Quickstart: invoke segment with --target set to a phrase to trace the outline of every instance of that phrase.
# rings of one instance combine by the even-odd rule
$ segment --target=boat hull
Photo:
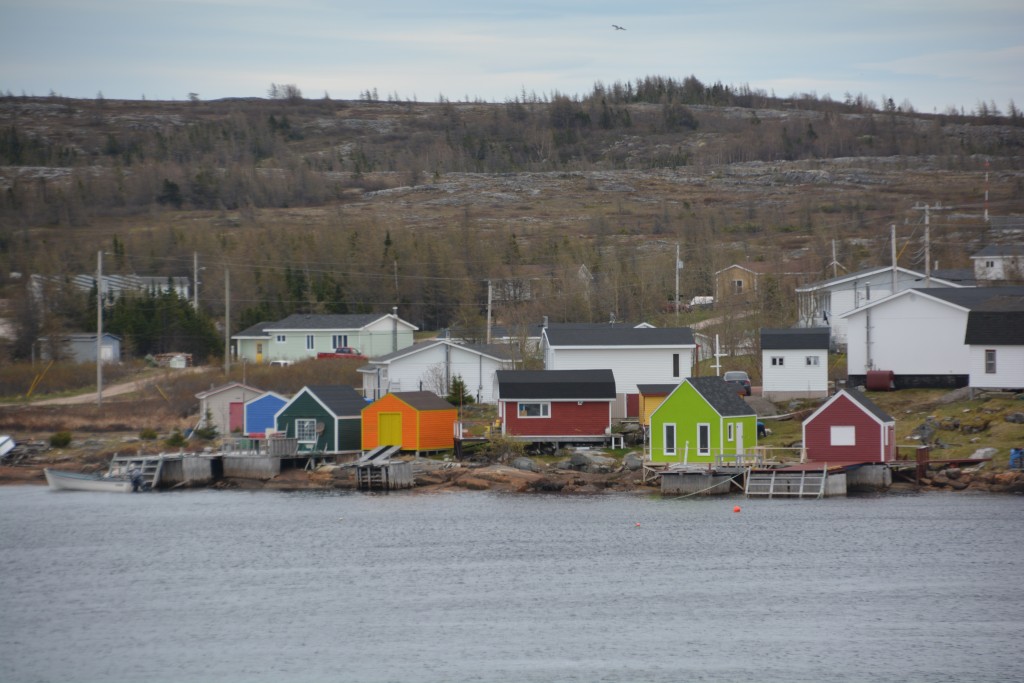
[[[112,492],[131,492],[132,486],[130,479],[108,478],[92,475],[54,470],[47,468],[43,470],[50,489],[55,491],[64,490]]]

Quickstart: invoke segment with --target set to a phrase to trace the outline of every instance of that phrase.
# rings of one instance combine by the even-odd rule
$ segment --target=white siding
[[[395,319],[391,314],[372,322],[357,334],[350,334],[349,343],[358,347],[363,354],[369,357],[381,356],[411,346],[414,342],[413,330],[408,324],[398,319],[397,324],[397,346],[395,346]],[[327,336],[328,346],[330,341],[330,332]]]
[[[828,358],[827,351],[823,349],[817,350],[810,349],[806,350],[762,350],[762,376],[763,394],[770,398],[773,394],[820,396],[827,396],[828,368]],[[783,358],[782,367],[772,365],[772,358]],[[807,365],[807,357],[817,358],[818,365]]]
[[[679,382],[692,374],[693,348],[666,348],[622,347],[618,348],[549,348],[546,357],[546,369],[553,370],[584,369],[612,369],[618,394],[638,394],[637,384]],[[673,356],[679,353],[679,376],[673,376]]]
[[[1024,347],[1018,346],[972,345],[969,349],[969,357],[970,369],[969,386],[976,388],[1001,389],[1024,389]],[[990,349],[996,351],[996,372],[992,374],[986,372],[985,351]]]
[[[855,313],[848,318],[847,362],[849,374],[862,375],[868,370],[889,370],[902,375],[967,375],[969,366],[968,348],[964,343],[968,311],[915,294],[909,294]]]
[[[485,403],[496,403],[496,370],[513,368],[512,362],[503,363],[456,346],[437,345],[404,357],[395,359],[387,364],[371,364],[371,367],[380,367],[380,389],[377,388],[378,374],[373,372],[362,372],[364,395],[370,398],[378,398],[391,391],[438,391],[437,378],[445,378],[449,381],[457,375],[461,376],[469,392],[479,401]],[[450,349],[450,353],[446,354],[446,349]]]

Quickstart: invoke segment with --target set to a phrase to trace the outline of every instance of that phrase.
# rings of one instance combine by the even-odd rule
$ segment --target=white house
[[[845,314],[902,291],[913,288],[961,287],[958,283],[933,277],[901,267],[894,268],[890,266],[866,270],[799,287],[795,290],[798,301],[798,327],[830,327],[832,342],[841,345],[848,343]]]
[[[965,342],[968,346],[969,366],[969,387],[982,389],[1024,390],[1024,297],[1005,297],[997,296],[968,314]]]
[[[828,396],[828,370],[829,328],[761,329],[762,366],[762,395],[766,398],[775,401],[797,398],[822,398]]]
[[[847,371],[850,384],[865,383],[869,370],[893,371],[896,388],[925,387],[960,387],[969,384],[970,350],[965,340],[969,312],[982,307],[995,297],[1009,297],[1020,301],[1024,295],[1024,287],[981,287],[967,288],[912,289],[866,305],[840,316],[847,324]]]
[[[340,346],[355,347],[364,355],[371,358],[412,346],[416,326],[399,318],[396,311],[388,314],[293,314],[278,322],[259,323],[232,336],[237,358],[256,364],[268,363],[275,360],[301,360],[316,357],[318,353],[331,352]]]
[[[615,378],[617,399],[613,407],[613,418],[639,416],[639,384],[653,384],[678,382],[691,375],[696,346],[691,328],[672,328],[604,326],[549,326],[543,330],[542,345],[544,352],[545,370],[560,370],[611,369]]]
[[[984,283],[1000,281],[1012,281],[1017,282],[1024,281],[1024,246],[1017,244],[1011,245],[989,245],[971,256],[974,267],[974,275],[979,283]]]
[[[496,374],[498,370],[514,369],[516,364],[515,347],[508,345],[466,345],[447,339],[435,339],[401,349],[396,352],[374,358],[358,370],[363,379],[363,395],[368,399],[375,400],[389,393],[415,391],[431,391],[443,396],[450,388],[452,379],[460,376],[469,393],[480,403],[496,403]]]

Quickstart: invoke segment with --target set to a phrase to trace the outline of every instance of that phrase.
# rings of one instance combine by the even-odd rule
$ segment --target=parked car
[[[269,363],[271,367],[285,367],[289,366],[293,364],[293,360],[287,360],[279,359],[277,360],[273,360]]]
[[[366,356],[360,353],[360,352],[356,347],[343,346],[341,347],[337,347],[334,352],[322,352],[317,354],[317,359],[334,358],[345,358],[367,360]]]
[[[727,371],[723,378],[726,382],[734,384],[741,388],[741,393],[749,397],[752,393],[751,383],[747,372],[743,371]]]

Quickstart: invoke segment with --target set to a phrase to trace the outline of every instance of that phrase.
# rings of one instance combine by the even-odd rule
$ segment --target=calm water
[[[200,491],[139,495],[51,492],[42,487],[0,487],[0,682],[32,681],[539,681],[1022,681],[1024,628],[1024,498],[943,494],[815,501],[673,500],[633,496],[554,497],[464,493],[438,495]]]

